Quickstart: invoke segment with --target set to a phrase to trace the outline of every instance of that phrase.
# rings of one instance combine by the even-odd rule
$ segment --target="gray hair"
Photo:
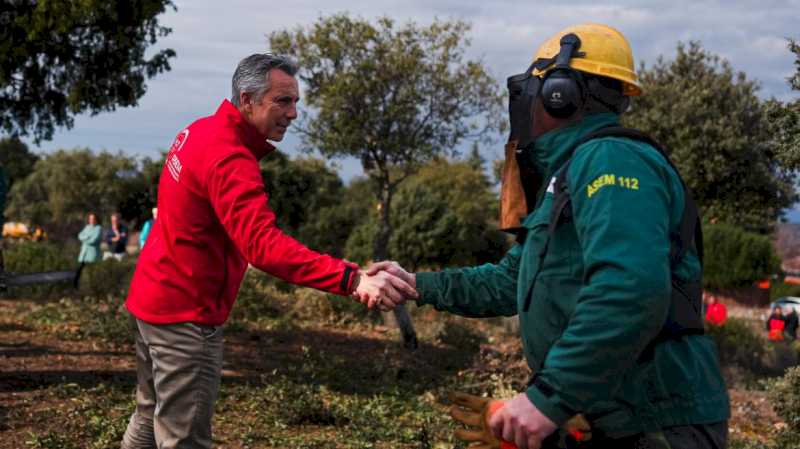
[[[247,57],[240,61],[234,73],[232,80],[232,94],[231,101],[236,107],[240,106],[239,102],[240,94],[245,93],[253,95],[255,101],[260,101],[263,96],[270,87],[270,83],[267,74],[273,69],[279,69],[287,74],[291,76],[295,76],[299,69],[297,63],[287,56],[266,53],[262,54],[254,54]]]

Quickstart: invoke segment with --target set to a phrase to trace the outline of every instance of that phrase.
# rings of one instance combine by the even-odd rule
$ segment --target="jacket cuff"
[[[532,383],[526,391],[526,395],[533,405],[543,414],[560,427],[576,414],[561,403],[559,396],[552,388],[536,375]]]
[[[432,272],[423,272],[415,274],[416,287],[419,297],[416,301],[417,306],[426,305],[435,305],[438,303],[439,293],[436,283],[436,273]]]
[[[348,295],[352,293],[353,289],[353,283],[355,279],[355,274],[358,270],[360,266],[348,262],[344,262],[344,271],[342,277],[340,281],[339,288],[343,295]]]

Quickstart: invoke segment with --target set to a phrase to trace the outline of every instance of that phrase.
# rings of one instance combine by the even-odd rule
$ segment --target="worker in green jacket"
[[[517,242],[499,263],[430,273],[409,274],[393,261],[374,264],[370,272],[385,270],[403,278],[419,292],[418,304],[469,317],[519,316],[524,354],[534,375],[527,389],[509,400],[488,421],[494,435],[523,449],[563,447],[557,429],[579,413],[590,423],[592,439],[577,448],[726,448],[729,400],[712,340],[702,334],[702,325],[682,327],[673,310],[673,296],[697,297],[702,273],[696,242],[690,237],[673,253],[683,222],[695,225],[696,215],[686,220],[688,195],[677,172],[655,146],[636,138],[613,136],[585,140],[590,134],[619,125],[620,114],[627,109],[629,97],[641,94],[628,41],[616,30],[603,25],[585,24],[564,29],[541,46],[526,73],[509,78],[511,135],[516,144],[516,159],[506,159],[506,164],[518,163],[523,177],[504,181],[523,185],[526,195],[516,197],[530,206],[519,226]],[[560,189],[568,194],[567,217],[551,217]],[[679,285],[693,285],[696,293],[686,293]],[[538,178],[541,189],[531,188]]]

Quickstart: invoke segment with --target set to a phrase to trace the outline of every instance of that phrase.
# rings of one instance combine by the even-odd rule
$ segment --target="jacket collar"
[[[598,129],[612,125],[619,124],[619,116],[611,113],[599,113],[586,116],[581,121],[573,123],[564,127],[552,130],[538,137],[530,156],[536,168],[543,176],[543,180],[549,180],[572,155],[571,150],[575,143],[584,136]]]
[[[238,109],[229,100],[225,99],[216,111],[215,116],[221,119],[227,125],[234,128],[237,135],[245,146],[253,153],[257,160],[261,158],[276,148],[266,140],[266,136],[263,136],[258,130],[245,120]]]

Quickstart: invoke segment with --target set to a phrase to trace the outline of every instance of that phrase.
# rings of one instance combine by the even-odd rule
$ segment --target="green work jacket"
[[[570,148],[583,136],[602,127],[618,124],[617,115],[605,113],[587,116],[582,121],[541,135],[529,156],[548,186],[535,210],[522,222],[528,233],[523,242],[515,245],[499,263],[416,275],[419,303],[469,317],[512,316],[518,313],[525,357],[536,378],[525,393],[539,410],[559,425],[576,413],[583,413],[595,428],[612,437],[659,430],[668,426],[720,422],[729,418],[729,401],[713,341],[705,336],[693,335],[658,343],[652,351],[644,351],[662,329],[669,311],[672,275],[688,281],[701,278],[701,268],[695,252],[691,250],[672,271],[669,261],[670,233],[679,229],[685,198],[680,179],[657,150],[640,141],[616,137],[594,139],[577,147],[565,181],[571,196],[573,219],[557,227],[535,283],[533,277],[540,265],[539,254],[546,239],[556,173],[570,157]],[[523,310],[528,295],[531,299],[528,311]]]

